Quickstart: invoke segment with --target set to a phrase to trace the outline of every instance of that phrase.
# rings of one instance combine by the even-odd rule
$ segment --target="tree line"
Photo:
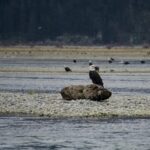
[[[62,42],[69,44],[79,44],[77,43],[84,44],[133,44],[150,43],[150,0],[84,0],[0,0],[0,42],[8,41],[25,42],[33,41],[31,42],[41,41],[45,42],[47,41],[51,42],[55,41]]]

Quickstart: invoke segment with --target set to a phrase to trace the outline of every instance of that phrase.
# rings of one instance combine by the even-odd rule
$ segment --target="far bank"
[[[102,59],[112,57],[132,58],[136,59],[145,58],[149,58],[150,56],[150,48],[144,48],[141,46],[130,47],[124,46],[117,47],[97,46],[67,46],[65,45],[60,47],[56,46],[41,46],[31,45],[33,46],[27,45],[19,45],[15,46],[0,46],[0,57],[3,58],[8,57],[13,58],[17,57],[28,58],[37,58],[41,59],[43,58],[62,59],[66,58],[69,59]]]

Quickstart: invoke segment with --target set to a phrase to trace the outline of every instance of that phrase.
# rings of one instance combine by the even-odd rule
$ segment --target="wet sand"
[[[18,92],[0,92],[0,115],[20,115],[37,116],[60,117],[150,117],[150,94],[144,95],[113,95],[107,100],[103,102],[99,102],[87,100],[76,100],[69,101],[63,100],[59,93],[55,94],[30,92],[26,93]],[[135,48],[114,48],[110,49],[95,47],[65,47],[61,48],[51,47],[38,47],[20,46],[15,47],[0,47],[0,58],[17,58],[48,59],[74,59],[72,58],[81,59],[106,59],[110,57],[114,57],[118,59],[134,59],[136,60],[149,59],[150,49],[144,49],[139,47]],[[0,67],[0,72],[38,72],[36,73],[45,72],[53,72],[54,70],[58,73],[64,71],[60,68],[54,68],[22,67]],[[134,75],[134,73],[140,73],[144,74],[146,73],[150,73],[150,67],[142,68],[144,67],[133,68],[127,67],[126,69],[122,68],[116,68],[112,71],[109,67],[108,69],[104,65],[101,69],[102,74],[111,73],[118,75],[118,73],[123,75],[131,73]],[[74,69],[75,73],[86,72],[88,71],[84,68],[76,67]]]

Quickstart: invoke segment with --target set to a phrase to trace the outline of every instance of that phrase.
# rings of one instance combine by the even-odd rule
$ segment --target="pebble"
[[[138,117],[143,115],[147,117],[149,116],[150,118],[150,96],[138,96],[140,95],[130,96],[112,95],[108,100],[101,102],[93,101],[85,99],[86,100],[75,100],[69,101],[63,100],[60,94],[38,93],[30,94],[26,93],[2,92],[0,94],[0,113],[3,114],[17,114],[17,116],[22,114],[26,114],[29,116],[33,116],[34,115],[39,116],[60,117],[85,117],[83,116],[90,117],[92,116],[97,117],[106,117],[115,116],[119,117],[123,116],[132,117]]]

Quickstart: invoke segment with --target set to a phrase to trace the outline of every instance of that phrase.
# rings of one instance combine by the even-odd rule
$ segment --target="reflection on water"
[[[34,149],[39,150],[43,149],[56,150],[85,150],[90,149],[97,150],[101,149],[110,150],[127,150],[131,149],[136,150],[149,150],[150,146],[150,119],[137,119],[133,120],[127,119],[105,120],[87,119],[81,120],[83,119],[72,120],[74,119],[53,119],[31,118],[14,118],[9,117],[7,118],[0,118],[0,149],[8,150],[14,150],[19,149],[17,150]]]

